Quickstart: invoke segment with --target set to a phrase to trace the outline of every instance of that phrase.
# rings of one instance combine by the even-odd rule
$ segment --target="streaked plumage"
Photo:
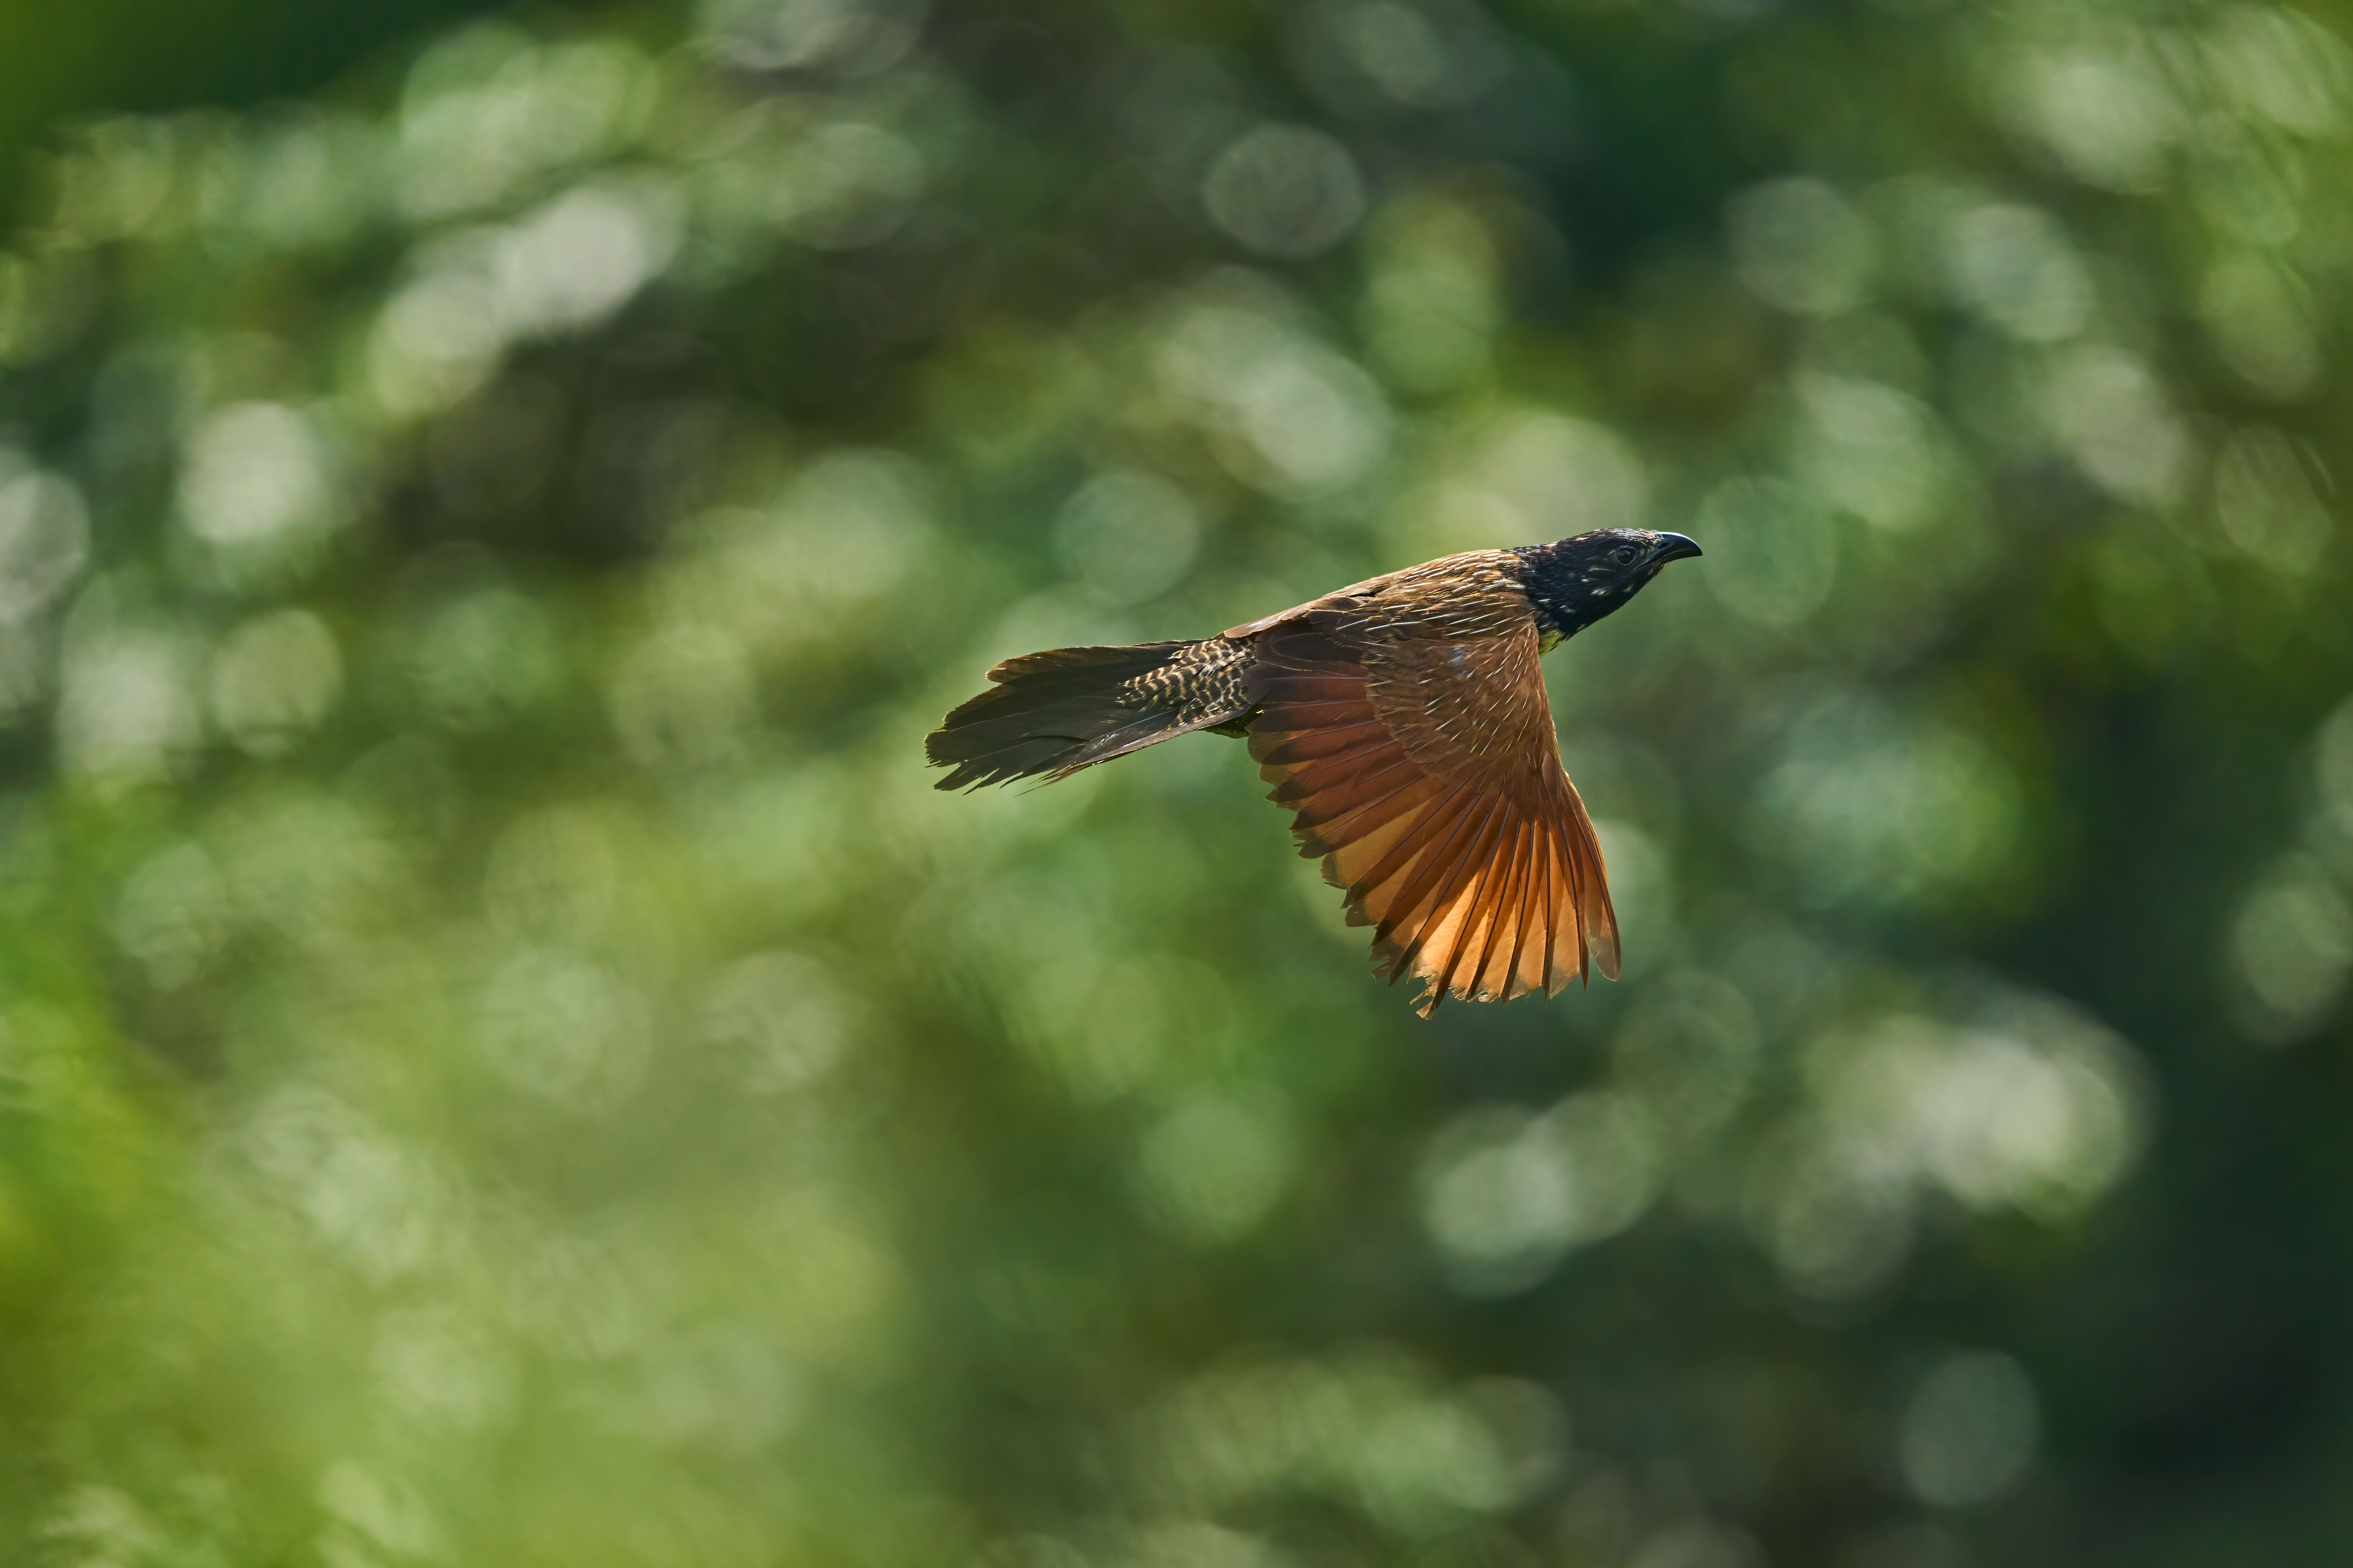
[[[931,763],[955,770],[937,787],[950,789],[1070,773],[1197,729],[1245,736],[1275,802],[1291,808],[1302,855],[1321,859],[1326,879],[1345,890],[1348,921],[1372,927],[1374,972],[1393,982],[1409,973],[1425,984],[1417,1009],[1426,1015],[1448,995],[1478,1001],[1558,992],[1573,975],[1617,976],[1620,948],[1601,853],[1585,808],[1559,760],[1539,655],[1623,605],[1669,561],[1700,552],[1681,534],[1603,530],[1546,545],[1453,555],[1361,583],[1200,641],[1049,650],[1007,661],[988,672],[993,687],[958,707],[926,742]]]

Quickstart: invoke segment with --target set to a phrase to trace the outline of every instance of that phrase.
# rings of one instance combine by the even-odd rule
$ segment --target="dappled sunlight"
[[[2282,861],[2250,889],[2238,909],[2230,931],[2230,955],[2255,1015],[2254,1026],[2263,1035],[2291,1037],[2308,1033],[2327,1017],[2343,994],[2353,962],[2353,910],[2336,882],[2307,857],[2296,856]]]
[[[1748,1194],[1752,1226],[1795,1290],[1827,1300],[1854,1297],[1886,1287],[1914,1244],[1923,1195],[1938,1193],[1981,1215],[2014,1211],[2053,1220],[2079,1212],[2126,1174],[2147,1137],[2145,1089],[2128,1049],[2110,1033],[2044,997],[1996,995],[1949,1021],[1898,1016],[1828,1036],[1810,1047],[1805,1065],[1818,1109],[1765,1156],[1767,1180]]]
[[[1656,1193],[1658,1157],[1653,1127],[1639,1104],[1613,1095],[1586,1095],[1566,1100],[1537,1117],[1512,1108],[1469,1111],[1438,1133],[1424,1162],[1424,1219],[1456,1289],[1475,1295],[1508,1294],[1535,1285],[1574,1247],[1608,1238],[1638,1219]]]
[[[1964,730],[1889,711],[1876,702],[1831,700],[1809,704],[1780,730],[1781,761],[1764,777],[1753,806],[1753,831],[1760,847],[1790,868],[1804,901],[1818,906],[1851,901],[1871,906],[1933,901],[1953,897],[2000,877],[2019,847],[2021,802],[2016,778],[2003,759]]]
[[[231,629],[214,654],[209,677],[210,710],[216,724],[240,749],[258,756],[280,755],[291,750],[326,718],[340,696],[343,679],[340,658],[332,634],[314,614],[290,608],[258,616]]]
[[[1208,279],[1193,298],[1176,305],[1157,334],[1153,363],[1161,383],[1210,435],[1219,461],[1241,482],[1272,494],[1311,496],[1359,479],[1377,458],[1389,428],[1388,412],[1377,387],[1351,361],[1299,331],[1295,306],[1272,281],[1250,273],[1228,272]]]
[[[48,605],[72,582],[88,560],[90,533],[87,510],[79,489],[64,477],[34,469],[14,450],[0,450],[0,618],[14,626]]]
[[[1357,226],[1366,209],[1362,180],[1345,146],[1328,134],[1309,128],[1271,125],[1252,130],[1229,145],[1212,161],[1205,175],[1202,196],[1209,219],[1250,250],[1291,260],[1330,249]]]
[[[201,650],[190,637],[160,626],[112,625],[101,601],[86,600],[66,639],[57,714],[57,744],[65,767],[111,789],[155,781],[185,768],[202,742],[202,718],[196,689]]]
[[[0,250],[0,1287],[24,1474],[0,1478],[0,1550],[80,1563],[969,1564],[973,1568],[1747,1568],[2066,1563],[2087,1538],[2146,1557],[2164,1532],[2265,1562],[2337,1538],[2315,1438],[2336,1417],[2326,1221],[2353,962],[2353,668],[2347,664],[2341,280],[2353,262],[2353,58],[2326,7],[1746,4],[1492,7],[1463,0],[1081,9],[1056,22],[916,0],[677,0],[636,16],[500,14],[419,37],[311,102],[88,118],[53,132]],[[1609,866],[1623,978],[1415,1020],[1284,829],[1246,743],[1213,732],[1034,789],[938,795],[922,739],[999,660],[1054,646],[1193,638],[1435,555],[1637,527],[1688,532],[1705,552],[1546,661],[1563,748]]]
[[[1368,243],[1377,260],[1358,318],[1371,361],[1389,381],[1412,392],[1440,392],[1466,383],[1488,368],[1504,310],[1498,292],[1503,267],[1494,239],[1476,209],[1440,200],[1419,203],[1397,201],[1385,211]]]
[[[1876,263],[1876,240],[1871,225],[1834,189],[1818,179],[1801,178],[1771,182],[1750,189],[1734,201],[1726,216],[1734,271],[1745,286],[1767,302],[1796,313],[1836,316],[1867,301]]]
[[[1897,1458],[1905,1485],[1925,1502],[1946,1507],[1982,1504],[2015,1485],[2034,1454],[2040,1426],[2035,1389],[2015,1360],[1998,1352],[1977,1352],[1951,1355],[1925,1373],[1905,1401],[1896,1442]]]
[[[1743,617],[1776,630],[1803,624],[1818,611],[1834,586],[1838,560],[1838,534],[1831,519],[1806,489],[1772,479],[1735,478],[1710,490],[1694,524],[1709,541],[1704,571],[1711,589],[1726,606]]]
[[[1411,1536],[1437,1535],[1467,1516],[1505,1510],[1554,1478],[1565,1456],[1568,1423],[1556,1400],[1535,1384],[1482,1378],[1451,1386],[1397,1347],[1365,1342],[1318,1358],[1248,1351],[1185,1382],[1135,1424],[1135,1459],[1152,1489],[1197,1509],[1214,1510],[1261,1493],[1322,1492]]]

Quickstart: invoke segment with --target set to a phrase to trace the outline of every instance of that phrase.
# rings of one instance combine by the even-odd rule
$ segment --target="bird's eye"
[[[1612,553],[1611,558],[1617,564],[1624,566],[1632,564],[1637,557],[1637,552],[1631,545],[1620,545]]]

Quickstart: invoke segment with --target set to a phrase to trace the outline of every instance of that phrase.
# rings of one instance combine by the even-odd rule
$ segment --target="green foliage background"
[[[0,1555],[65,1564],[1626,1564],[1630,1568],[2339,1563],[2353,1547],[2353,1167],[2344,991],[2353,947],[2353,631],[2343,510],[2345,287],[2353,258],[2353,24],[2337,5],[1357,0],[1297,5],[718,0],[622,12],[522,10],[388,41],[237,6],[183,55],[123,6],[9,21],[49,113],[0,275]],[[1708,552],[1549,661],[1565,756],[1603,826],[1626,937],[1622,984],[1420,1022],[1382,988],[1235,744],[1188,740],[1041,792],[937,795],[919,741],[996,658],[1052,644],[1200,635],[1396,564],[1625,521],[1685,530]],[[101,20],[155,47],[110,77],[90,65]],[[279,94],[246,109],[89,110]]]

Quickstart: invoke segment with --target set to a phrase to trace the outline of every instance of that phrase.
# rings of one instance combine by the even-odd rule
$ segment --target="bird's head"
[[[1671,561],[1702,554],[1699,544],[1680,533],[1610,528],[1576,535],[1551,544],[1526,546],[1515,551],[1524,563],[1523,582],[1538,616],[1546,647],[1588,626],[1622,606]]]

